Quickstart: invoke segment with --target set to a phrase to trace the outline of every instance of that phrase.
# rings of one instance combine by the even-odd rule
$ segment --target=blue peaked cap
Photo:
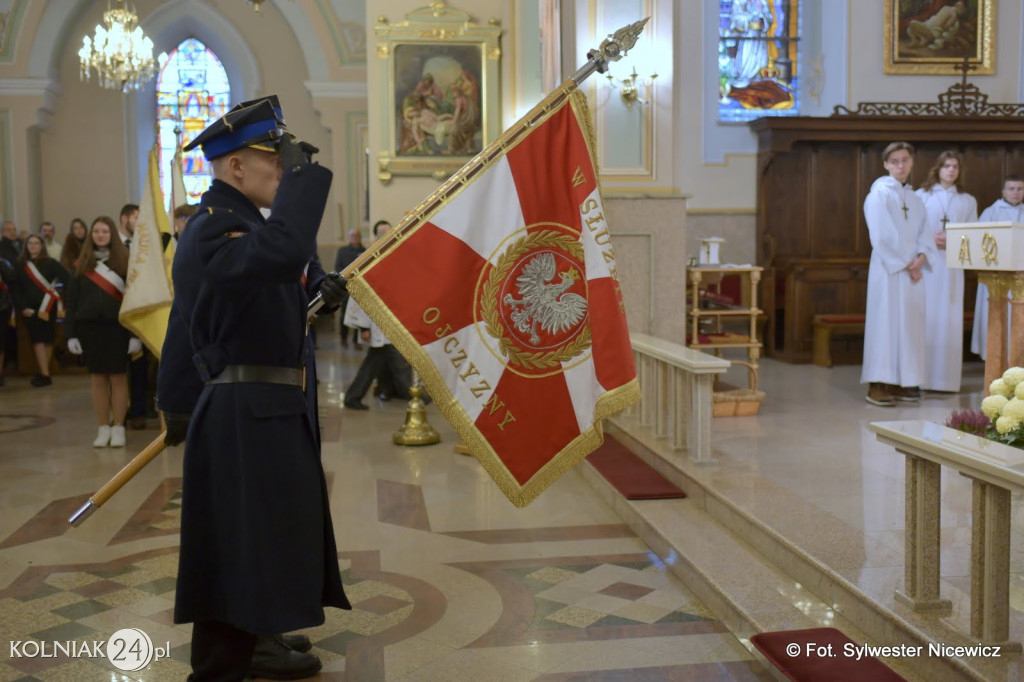
[[[279,143],[288,133],[280,104],[276,95],[265,97],[240,103],[208,127],[182,149],[187,152],[200,146],[207,160],[211,160],[244,147],[253,147],[267,151],[277,151]]]

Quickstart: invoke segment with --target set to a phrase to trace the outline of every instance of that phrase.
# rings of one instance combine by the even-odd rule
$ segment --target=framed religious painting
[[[379,109],[384,115],[377,161],[377,176],[386,184],[396,175],[428,175],[440,180],[451,175],[500,134],[499,87],[500,27],[493,24],[485,27],[477,26],[467,13],[454,9],[439,0],[430,5],[407,14],[404,22],[390,26],[383,18],[375,28],[377,57],[385,62],[378,76]]]
[[[928,74],[957,75],[966,58],[971,72],[978,74],[994,74],[994,34],[995,0],[884,0],[884,72],[888,74]]]

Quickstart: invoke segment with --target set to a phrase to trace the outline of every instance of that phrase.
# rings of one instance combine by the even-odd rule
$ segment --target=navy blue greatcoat
[[[300,281],[303,269],[315,252],[315,239],[331,182],[330,170],[308,164],[285,170],[270,217],[266,221],[246,197],[229,185],[215,180],[179,240],[173,268],[175,298],[162,357],[158,396],[161,410],[192,413],[185,449],[181,543],[174,622],[221,621],[255,634],[273,634],[318,625],[324,621],[323,606],[351,608],[342,588],[312,406],[300,387],[263,383],[211,384],[200,388],[199,375],[216,377],[226,365],[264,365],[299,368],[307,364],[306,311],[309,298]],[[197,363],[188,368],[185,357]]]

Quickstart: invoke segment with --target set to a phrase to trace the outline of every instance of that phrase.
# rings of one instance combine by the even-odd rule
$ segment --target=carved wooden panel
[[[816,191],[811,192],[811,207],[810,225],[817,227],[811,230],[811,253],[826,258],[846,257],[851,253],[857,253],[860,234],[856,221],[847,220],[843,217],[856,214],[861,209],[856,194],[851,192],[823,191],[819,183],[813,182]],[[812,176],[827,178],[852,178],[857,176],[858,158],[842,148],[831,145],[814,145],[811,150]]]
[[[793,362],[810,362],[812,351],[812,336],[804,331],[812,329],[812,319],[815,314],[830,313],[863,313],[866,295],[867,269],[868,260],[812,261],[796,263],[785,273],[786,290],[785,323],[785,358]]]

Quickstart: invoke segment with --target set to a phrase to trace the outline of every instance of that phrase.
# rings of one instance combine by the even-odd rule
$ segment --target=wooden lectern
[[[1024,224],[1007,222],[984,223],[950,223],[947,227],[946,258],[948,268],[975,270],[979,272],[979,282],[987,285],[989,293],[988,328],[986,343],[985,395],[988,395],[988,386],[1010,366],[1024,366]],[[1010,319],[1007,321],[1007,298],[1012,292]]]

